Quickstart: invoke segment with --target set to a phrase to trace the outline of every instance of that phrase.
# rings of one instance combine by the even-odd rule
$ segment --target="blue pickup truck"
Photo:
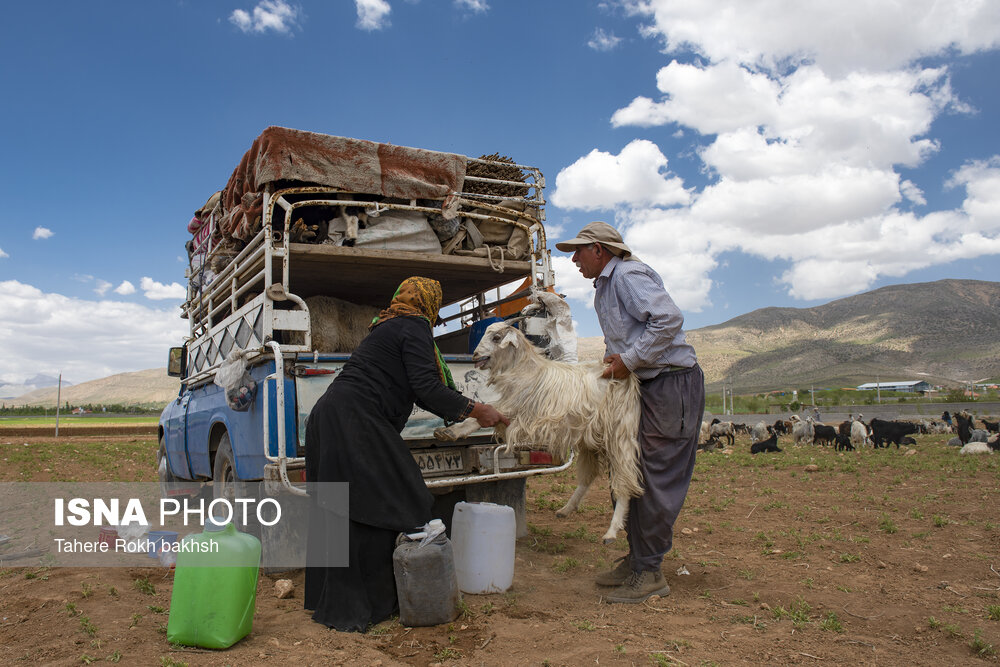
[[[473,367],[470,354],[485,325],[519,310],[530,287],[546,289],[554,283],[544,231],[544,179],[539,171],[504,158],[481,159],[271,127],[255,141],[225,187],[197,211],[190,225],[188,292],[182,316],[189,320],[190,333],[183,345],[169,350],[168,373],[181,378],[180,393],[164,409],[159,422],[158,474],[163,485],[187,480],[208,483],[216,497],[235,496],[252,486],[265,494],[304,495],[304,425],[310,410],[351,354],[349,349],[322,349],[318,328],[333,325],[317,320],[317,298],[362,309],[383,307],[400,282],[411,275],[426,275],[442,282],[446,330],[435,338],[465,395],[489,402],[487,376]],[[524,481],[527,476],[559,471],[569,465],[539,452],[500,452],[486,429],[461,442],[438,443],[432,433],[442,420],[416,408],[403,433],[428,485],[440,502],[439,515],[450,519],[450,506],[460,500],[488,500],[514,506],[524,534]],[[215,379],[234,358],[245,364],[242,401],[236,401]]]

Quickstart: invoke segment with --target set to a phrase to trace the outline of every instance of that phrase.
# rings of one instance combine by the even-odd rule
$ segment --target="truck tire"
[[[161,485],[161,493],[164,493],[164,485],[171,484],[180,480],[170,470],[166,453],[164,435],[159,436],[159,446],[157,456],[157,472],[159,481]]]
[[[238,478],[236,471],[235,460],[229,435],[227,431],[221,436],[213,467],[213,498],[226,498],[231,504],[235,498],[245,497],[249,485]]]
[[[244,522],[239,506],[233,500],[237,498],[252,498],[259,501],[260,495],[260,482],[241,480],[236,473],[235,460],[229,434],[225,431],[220,440],[213,467],[213,499],[223,498],[228,500],[234,511],[233,522],[238,529],[260,537],[260,526],[252,509],[248,514],[248,521]]]

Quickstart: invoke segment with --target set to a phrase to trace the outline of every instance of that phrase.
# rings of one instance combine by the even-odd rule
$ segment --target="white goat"
[[[518,329],[500,321],[489,326],[474,353],[475,366],[491,370],[488,382],[500,396],[494,406],[512,420],[509,426],[496,425],[495,434],[509,452],[518,445],[541,447],[564,458],[573,450],[577,453],[577,488],[557,516],[564,517],[574,511],[602,469],[608,468],[615,507],[610,527],[603,538],[606,543],[614,540],[619,530],[624,528],[630,498],[642,495],[642,475],[639,464],[638,426],[640,411],[639,383],[634,374],[619,380],[602,379],[604,365],[599,361],[574,364],[552,361],[541,355]],[[441,440],[455,440],[480,429],[477,421],[471,418],[452,427],[436,429],[435,436]]]
[[[735,428],[732,422],[723,422],[719,421],[710,425],[709,432],[709,438],[711,439],[726,438],[730,447],[734,446],[735,436]]]
[[[770,432],[768,430],[768,426],[764,421],[760,421],[751,428],[751,438],[753,443],[764,441],[770,436]]]
[[[794,422],[792,432],[794,445],[799,443],[809,444],[813,443],[814,436],[813,417],[808,417],[803,421],[796,415],[791,415],[790,419]]]
[[[701,423],[698,442],[700,443],[707,442],[710,436],[710,432],[711,424],[706,421],[702,421]]]
[[[856,449],[863,445],[870,444],[870,441],[868,435],[868,430],[864,423],[855,419],[851,424],[850,439],[851,443]]]
[[[354,304],[337,298],[325,296],[313,296],[305,300],[309,310],[313,349],[322,352],[349,352],[354,351],[368,333],[368,326],[380,311],[377,307]]]
[[[992,454],[991,450],[988,444],[985,442],[971,441],[960,448],[959,453],[963,455],[972,454]]]

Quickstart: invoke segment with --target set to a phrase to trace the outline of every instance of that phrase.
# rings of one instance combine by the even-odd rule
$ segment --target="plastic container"
[[[147,534],[147,538],[151,546],[147,553],[147,557],[155,559],[159,557],[163,544],[173,544],[177,542],[178,538],[178,533],[173,531],[151,531]]]
[[[209,521],[202,533],[185,536],[177,558],[167,629],[167,640],[179,644],[214,649],[224,649],[234,644],[251,631],[255,606],[256,590],[261,552],[261,543],[257,538],[237,531],[232,523],[221,525]]]
[[[481,340],[488,326],[494,323],[504,321],[499,317],[489,317],[472,323],[469,338],[469,354],[473,353]]]
[[[434,520],[427,525],[432,536],[427,540],[427,532],[402,537],[393,554],[393,564],[399,604],[399,622],[405,626],[432,626],[451,622],[458,617],[461,597],[457,584],[452,546],[445,533],[443,523],[439,520]],[[440,529],[435,537],[434,531]]]
[[[110,549],[115,549],[116,544],[116,540],[118,537],[118,532],[115,526],[102,526],[99,533],[98,542],[108,545]]]
[[[459,588],[463,593],[478,594],[505,592],[511,585],[513,578],[516,531],[516,520],[513,507],[491,503],[474,503],[460,502],[455,505],[451,527],[456,572]]]

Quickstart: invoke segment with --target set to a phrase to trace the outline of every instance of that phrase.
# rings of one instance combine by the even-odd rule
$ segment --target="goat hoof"
[[[607,546],[615,543],[616,541],[616,537],[609,537],[605,536],[603,539],[603,544]]]
[[[559,509],[561,510],[556,511],[556,516],[560,518],[564,518],[568,516],[570,512],[564,509]]]
[[[434,430],[434,438],[440,441],[452,442],[457,439],[453,429],[446,427],[440,427]]]

